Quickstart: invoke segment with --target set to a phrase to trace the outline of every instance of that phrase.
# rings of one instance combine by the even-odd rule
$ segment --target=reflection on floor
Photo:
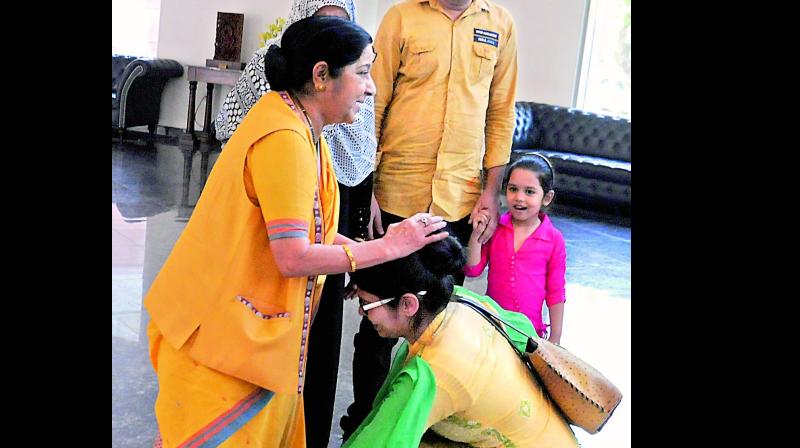
[[[153,408],[158,386],[149,359],[145,328],[148,318],[141,305],[142,298],[184,227],[200,194],[206,177],[220,152],[197,147],[189,151],[167,144],[144,145],[112,143],[112,446],[117,447],[151,447],[156,425]],[[603,217],[563,208],[550,213],[554,224],[565,236],[567,248],[567,297],[562,344],[600,370],[623,391],[623,400],[608,424],[597,435],[590,435],[579,429],[574,430],[584,448],[630,448],[631,358],[630,227],[620,218]],[[330,447],[341,446],[341,432],[337,422],[352,398],[352,336],[359,326],[355,301],[347,301],[345,311],[339,379]],[[467,280],[466,286],[480,293],[486,292],[486,273],[481,277]]]

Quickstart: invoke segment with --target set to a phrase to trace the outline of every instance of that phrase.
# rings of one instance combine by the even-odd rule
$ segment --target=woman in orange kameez
[[[296,22],[285,31],[280,46],[270,47],[266,73],[272,89],[252,107],[216,162],[189,222],[146,296],[145,305],[152,319],[148,328],[151,358],[159,383],[156,412],[160,435],[155,444],[167,447],[271,447],[305,447],[302,393],[306,364],[308,334],[326,274],[350,272],[407,255],[433,241],[441,240],[447,233],[431,234],[445,225],[441,218],[422,213],[388,228],[384,239],[357,243],[337,233],[338,189],[322,127],[330,123],[351,122],[364,100],[376,90],[369,74],[374,55],[369,34],[353,22],[335,17],[311,17]]]

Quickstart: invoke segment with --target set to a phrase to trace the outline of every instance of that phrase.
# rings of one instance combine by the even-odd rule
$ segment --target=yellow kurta
[[[427,426],[449,440],[464,442],[476,447],[510,446],[535,448],[576,447],[577,443],[573,432],[554,406],[545,396],[540,386],[531,379],[531,375],[504,337],[500,335],[487,320],[466,306],[451,302],[428,327],[420,339],[411,345],[408,356],[420,355],[430,366],[436,376],[436,391],[435,400],[427,421]]]
[[[372,411],[345,444],[346,448],[398,447],[402,448],[459,446],[539,448],[575,448],[578,444],[573,432],[504,336],[480,314],[463,304],[452,301],[435,316],[418,340],[411,344],[403,342],[398,350],[387,378],[376,396]],[[456,285],[454,294],[497,313],[523,331],[533,333],[533,326],[528,318],[521,314],[504,310],[487,296],[481,296]],[[521,337],[514,335],[516,348],[523,344]]]
[[[151,358],[159,376],[159,399],[155,408],[163,437],[179,441],[201,429],[217,411],[238,402],[260,387],[275,393],[269,405],[251,424],[282,405],[287,411],[281,416],[302,435],[302,390],[310,322],[325,276],[290,278],[281,276],[269,246],[270,239],[303,236],[313,243],[317,224],[321,227],[323,243],[331,244],[336,234],[338,218],[338,189],[327,144],[322,138],[319,166],[309,130],[274,91],[263,96],[250,111],[217,160],[190,219],[143,301],[151,317]],[[164,371],[180,372],[178,365],[201,366],[188,375],[166,378]],[[203,398],[181,404],[161,397],[195,397],[198,387],[204,390]],[[314,202],[319,173],[320,218],[315,221]],[[282,438],[273,431],[270,441],[277,447]],[[295,397],[286,401],[284,395]]]
[[[481,192],[480,169],[504,165],[509,159],[515,122],[514,110],[517,76],[517,49],[514,22],[506,9],[486,0],[475,0],[454,23],[434,0],[410,0],[389,8],[375,37],[376,60],[371,72],[377,88],[375,107],[378,152],[376,158],[375,195],[382,210],[405,218],[425,210],[442,216],[448,221],[456,221],[469,214]]]

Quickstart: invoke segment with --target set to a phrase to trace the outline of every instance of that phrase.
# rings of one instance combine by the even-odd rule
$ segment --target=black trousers
[[[327,448],[329,439],[333,415],[338,373],[342,329],[343,313],[344,273],[327,276],[309,337],[308,361],[304,391],[306,434],[306,440],[308,448]],[[351,187],[339,183],[340,197],[339,233],[351,238],[361,237],[366,238],[372,190],[372,176],[368,176],[361,184]]]
[[[353,382],[354,402],[348,407],[347,412],[340,421],[340,425],[343,430],[343,439],[347,440],[363,421],[371,411],[373,402],[389,371],[391,360],[391,352],[398,339],[394,338],[381,338],[367,318],[363,317],[359,327],[359,331],[354,335]],[[467,223],[469,215],[458,221],[447,223],[446,230],[466,247],[472,231],[472,225]],[[403,221],[402,217],[388,213],[382,210],[381,215],[384,231],[389,224]],[[465,274],[459,273],[454,279],[456,284],[463,285]]]

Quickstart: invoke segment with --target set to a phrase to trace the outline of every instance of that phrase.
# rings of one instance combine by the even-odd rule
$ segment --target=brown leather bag
[[[565,349],[544,339],[534,339],[506,322],[502,319],[480,306],[457,295],[456,301],[472,308],[484,317],[506,338],[540,384],[551,400],[559,409],[568,423],[581,428],[591,434],[597,433],[607,422],[623,398],[619,389],[597,370]],[[527,337],[526,353],[520,352],[510,339],[504,327],[509,327]]]

